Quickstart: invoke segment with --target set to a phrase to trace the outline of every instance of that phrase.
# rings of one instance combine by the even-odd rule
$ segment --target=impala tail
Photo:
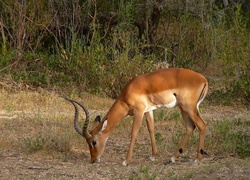
[[[200,113],[199,104],[200,106],[200,104],[204,99],[207,93],[208,89],[208,85],[207,81],[204,85],[198,100],[197,104],[197,108],[199,115]]]

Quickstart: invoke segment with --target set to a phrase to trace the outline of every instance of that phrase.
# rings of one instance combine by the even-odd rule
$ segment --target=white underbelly
[[[167,108],[171,108],[175,107],[178,103],[176,98],[173,98],[175,99],[171,102],[167,104],[161,104],[153,105],[147,108],[145,112],[153,111],[154,110],[160,108],[165,108],[163,107]]]

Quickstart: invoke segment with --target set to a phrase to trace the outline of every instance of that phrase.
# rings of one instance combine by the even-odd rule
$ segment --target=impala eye
[[[95,141],[93,141],[92,144],[94,146],[98,143]]]

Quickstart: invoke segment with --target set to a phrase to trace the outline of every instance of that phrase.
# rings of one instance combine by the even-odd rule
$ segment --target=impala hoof
[[[95,160],[91,160],[91,163],[100,163],[101,160],[99,158]]]
[[[151,156],[150,159],[151,161],[155,161],[155,157],[153,156]]]
[[[171,157],[169,161],[169,163],[175,163],[175,157]]]
[[[201,159],[195,159],[194,162],[194,164],[200,164],[201,163]]]
[[[128,163],[125,161],[127,160],[123,161],[122,165],[124,166],[128,166]]]

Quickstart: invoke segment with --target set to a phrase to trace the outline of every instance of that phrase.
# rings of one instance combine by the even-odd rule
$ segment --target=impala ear
[[[95,119],[93,123],[92,129],[93,128],[94,129],[95,128],[99,125],[101,121],[101,117],[98,115]]]
[[[105,120],[102,125],[101,133],[103,130],[105,130],[105,129],[107,125],[107,120]]]
[[[94,122],[99,122],[100,123],[101,122],[101,118],[99,114],[95,119]]]

